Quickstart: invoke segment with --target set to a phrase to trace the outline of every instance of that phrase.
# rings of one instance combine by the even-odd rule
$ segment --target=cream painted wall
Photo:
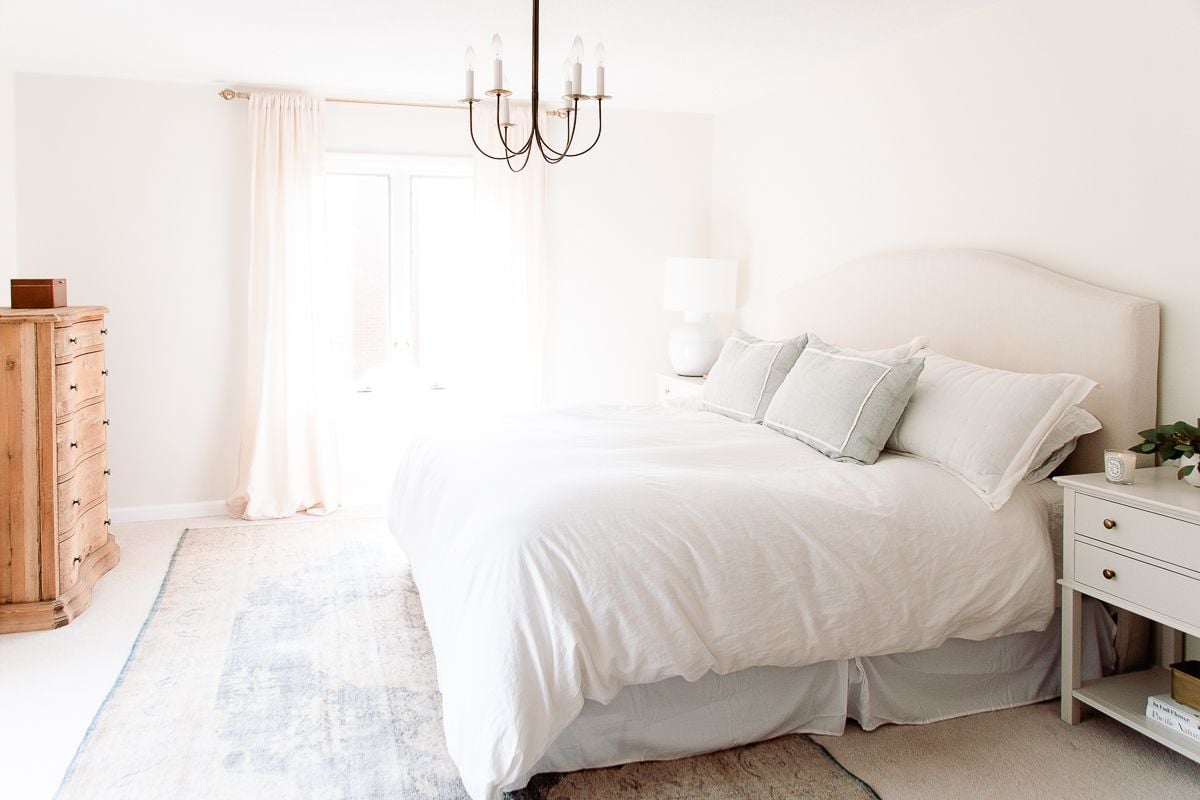
[[[548,392],[551,403],[616,403],[649,402],[653,399],[655,371],[668,369],[666,343],[669,330],[682,317],[662,310],[663,259],[672,255],[709,255],[711,117],[703,114],[606,113],[603,140],[589,156],[553,167],[550,189],[550,261],[553,266],[549,307],[551,335],[547,355]]]
[[[243,359],[236,343],[242,338],[241,269],[248,248],[244,108],[219,100],[210,86],[16,75],[20,274],[67,278],[71,303],[109,305],[108,396],[110,425],[110,507],[165,506],[223,499],[232,488],[238,448]]]
[[[1007,252],[1095,284],[1155,299],[1163,305],[1160,409],[1163,420],[1194,419],[1200,414],[1200,372],[1195,369],[1200,330],[1200,49],[1200,4],[1187,0],[1135,3],[1124,0],[1002,0],[806,76],[792,88],[793,104],[766,126],[759,107],[715,118],[713,236],[715,255],[742,258],[741,315],[752,330],[771,325],[771,299],[777,292],[854,256],[889,249],[964,245]]]
[[[16,83],[20,273],[68,277],[71,302],[109,305],[111,507],[161,515],[211,508],[234,487],[243,366],[240,343],[245,325],[242,291],[247,238],[245,103],[220,101],[213,86],[17,74]],[[665,364],[663,350],[670,317],[660,310],[662,256],[708,250],[710,125],[706,116],[617,111],[606,115],[606,138],[587,159],[552,170],[551,267],[548,383],[555,401],[647,402],[653,395],[653,371]],[[330,104],[326,148],[346,152],[469,154],[462,117],[452,112]],[[383,501],[377,476],[349,475],[351,502]],[[398,413],[363,398],[357,418]]]
[[[15,74],[10,67],[0,64],[0,304],[6,305],[8,301],[8,279],[17,275],[16,259],[17,255],[16,244],[15,139]]]

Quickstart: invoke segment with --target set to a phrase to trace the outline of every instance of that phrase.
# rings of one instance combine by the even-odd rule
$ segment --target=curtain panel
[[[317,514],[332,512],[340,505],[339,469],[331,377],[335,374],[322,298],[329,295],[325,290],[323,100],[292,93],[254,93],[248,103],[251,156],[251,242],[247,284],[246,391],[237,489],[227,502],[229,514],[247,519],[281,518],[302,511]]]

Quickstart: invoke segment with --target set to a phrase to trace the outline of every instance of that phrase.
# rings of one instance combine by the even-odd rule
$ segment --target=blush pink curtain
[[[292,93],[254,93],[248,102],[251,155],[251,246],[247,292],[246,393],[237,489],[227,502],[229,514],[247,519],[277,518],[303,511],[313,514],[329,513],[340,505],[339,468],[331,386],[331,348],[322,305],[325,251],[324,234],[323,100]]]

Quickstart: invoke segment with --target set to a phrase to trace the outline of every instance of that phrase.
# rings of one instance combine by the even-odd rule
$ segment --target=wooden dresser
[[[88,607],[95,582],[119,562],[119,547],[108,529],[105,388],[105,307],[88,306],[29,310],[0,309],[0,496],[5,502],[0,520],[0,633],[56,628],[67,624]]]

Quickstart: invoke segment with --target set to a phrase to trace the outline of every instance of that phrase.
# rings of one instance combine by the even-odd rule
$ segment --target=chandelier
[[[605,51],[602,43],[596,45],[596,95],[585,95],[582,90],[582,73],[584,49],[582,39],[576,35],[572,45],[570,58],[564,60],[564,92],[561,106],[549,113],[566,121],[566,136],[561,150],[556,149],[547,142],[540,129],[538,76],[539,64],[539,0],[532,0],[532,46],[531,131],[523,143],[509,143],[509,130],[516,126],[511,120],[509,101],[510,91],[505,88],[501,40],[498,34],[492,37],[493,64],[492,87],[484,93],[495,98],[495,124],[503,150],[501,155],[493,155],[480,146],[475,136],[473,114],[474,105],[483,101],[474,96],[474,50],[469,46],[466,52],[466,97],[461,101],[468,105],[470,138],[478,151],[487,158],[505,161],[511,171],[520,173],[526,166],[535,147],[546,163],[555,164],[569,157],[584,155],[598,143],[602,130],[602,103],[611,97],[604,93],[604,71]],[[573,152],[580,100],[595,100],[597,104],[597,132],[594,141],[584,149]]]

